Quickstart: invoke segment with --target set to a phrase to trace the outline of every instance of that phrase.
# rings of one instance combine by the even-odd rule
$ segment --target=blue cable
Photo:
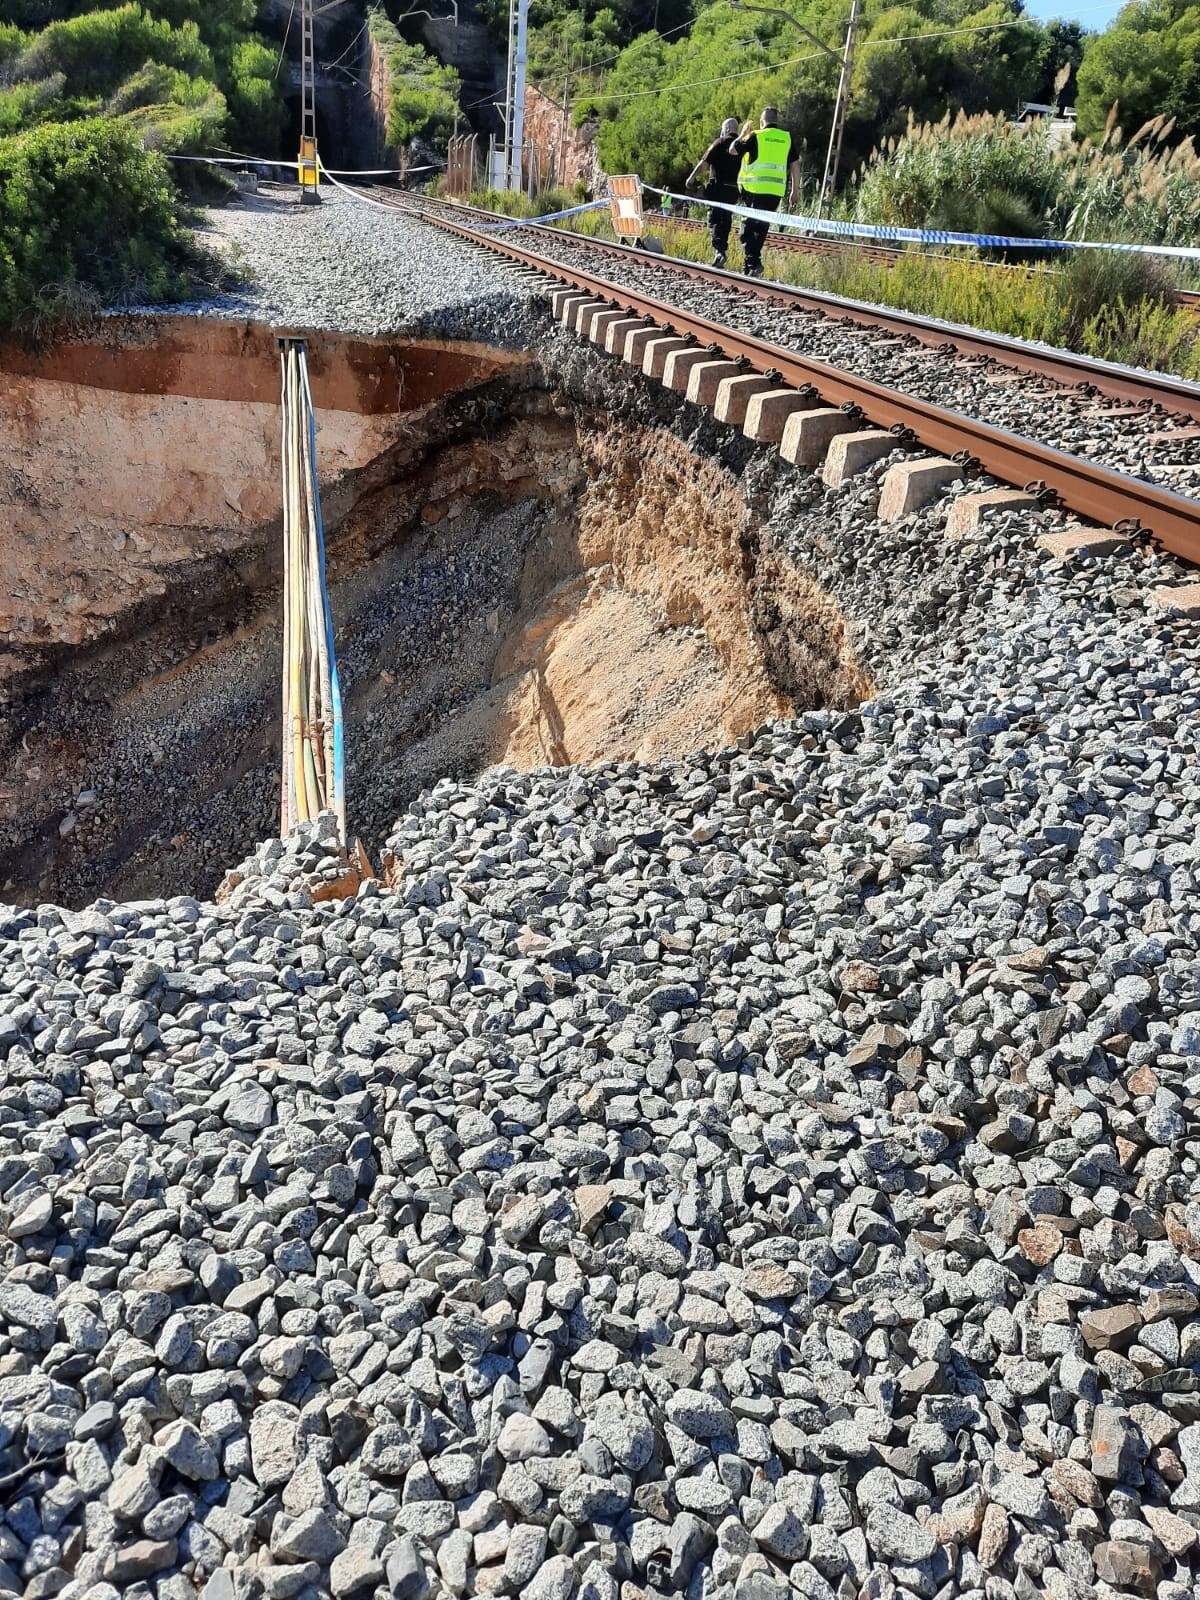
[[[318,552],[319,577],[329,660],[333,726],[333,807],[340,821],[345,828],[345,782],[344,729],[340,685],[335,646],[333,621],[326,578],[326,550],[316,460],[316,438],[315,415],[305,360],[303,371],[308,412],[310,447],[310,467],[312,479]]]

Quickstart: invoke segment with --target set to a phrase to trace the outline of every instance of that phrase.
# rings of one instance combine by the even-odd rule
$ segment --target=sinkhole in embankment
[[[604,384],[629,384],[624,369],[592,367],[587,392],[544,351],[536,356],[459,343],[354,339],[315,334],[308,337],[338,653],[344,687],[351,827],[375,850],[406,803],[441,776],[467,777],[484,768],[678,757],[728,742],[763,720],[804,706],[853,703],[865,689],[837,609],[806,575],[765,546],[736,472],[693,449],[661,411],[605,405]],[[278,827],[280,509],[276,337],[265,327],[165,317],[110,322],[100,334],[40,353],[0,349],[0,423],[10,444],[0,480],[0,899],[65,903],[210,893],[226,869]]]

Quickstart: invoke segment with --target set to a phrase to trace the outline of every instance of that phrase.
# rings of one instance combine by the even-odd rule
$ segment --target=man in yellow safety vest
[[[776,211],[787,193],[790,204],[794,204],[799,185],[800,148],[789,132],[779,127],[778,111],[769,105],[762,112],[758,130],[753,130],[750,120],[745,123],[731,149],[742,157],[738,183],[741,204],[762,211]],[[762,276],[762,251],[769,229],[769,221],[743,218],[740,236],[745,256],[744,272],[751,276]]]

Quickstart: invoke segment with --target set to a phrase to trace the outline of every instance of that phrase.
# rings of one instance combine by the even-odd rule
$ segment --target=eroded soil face
[[[749,728],[801,705],[854,703],[866,690],[835,606],[802,574],[760,544],[756,519],[734,476],[656,424],[619,419],[563,392],[545,370],[491,371],[481,366],[472,380],[403,411],[319,413],[332,597],[345,699],[351,824],[373,848],[407,801],[442,776],[462,777],[496,763],[519,767],[677,756],[727,743]],[[7,661],[12,702],[0,743],[0,883],[6,898],[81,903],[100,894],[124,898],[211,892],[226,867],[277,827],[279,668],[277,456],[266,399],[226,402],[166,393],[143,398],[155,427],[114,436],[104,477],[102,582],[88,585],[88,546],[80,546],[75,581],[61,557],[74,536],[65,500],[46,494],[26,519],[25,596],[40,595],[43,645],[55,589],[89,597],[64,614],[56,647]],[[220,523],[218,474],[188,480],[198,423],[226,465],[238,464],[237,511]],[[48,427],[49,456],[27,458],[79,501],[81,477],[72,467],[70,412]],[[89,436],[112,393],[79,387],[63,398]],[[179,509],[171,526],[145,516],[147,497]],[[21,488],[11,477],[5,494],[20,506]]]

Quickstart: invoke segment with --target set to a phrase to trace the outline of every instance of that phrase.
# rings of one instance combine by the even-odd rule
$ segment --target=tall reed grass
[[[860,221],[915,227],[960,226],[963,219],[975,223],[970,231],[1003,232],[1022,236],[1191,246],[1200,234],[1200,159],[1190,138],[1171,145],[1172,121],[1160,117],[1147,124],[1126,144],[1113,118],[1100,142],[1062,140],[1046,119],[1017,127],[998,115],[961,116],[935,124],[910,126],[904,135],[887,143],[859,172],[851,210]]]

